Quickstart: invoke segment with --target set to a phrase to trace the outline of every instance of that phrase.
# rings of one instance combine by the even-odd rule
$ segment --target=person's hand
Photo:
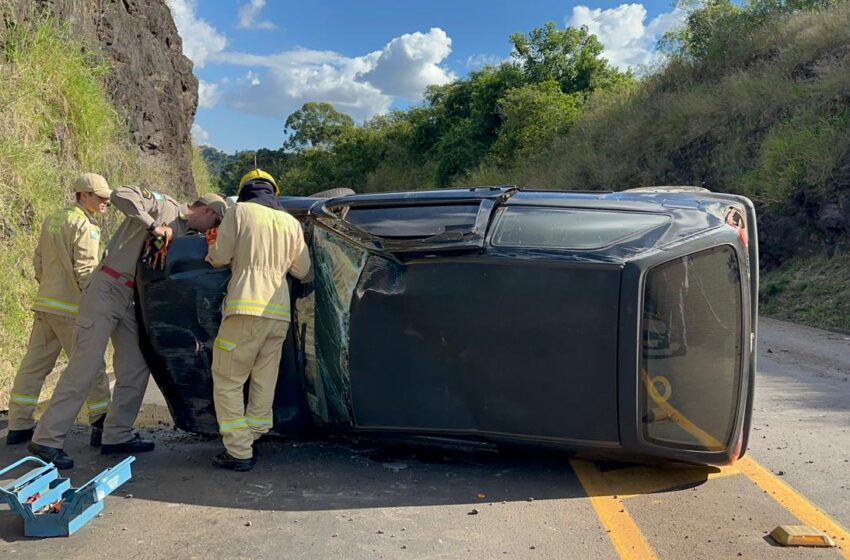
[[[205,232],[205,236],[208,247],[214,245],[216,241],[217,237],[217,228],[211,228]]]
[[[160,239],[164,239],[166,242],[170,242],[173,237],[173,231],[170,227],[163,225],[155,227],[151,232],[153,236]]]

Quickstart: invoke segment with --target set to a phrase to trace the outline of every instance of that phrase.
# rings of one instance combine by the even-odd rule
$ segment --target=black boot
[[[220,454],[215,456],[212,461],[213,466],[218,468],[232,470],[240,472],[250,471],[255,465],[256,460],[254,457],[247,459],[240,459],[233,457],[226,451],[225,451]]]
[[[103,428],[105,417],[105,415],[101,415],[96,420],[91,423],[90,442],[90,446],[95,447],[100,447],[102,443]]]
[[[64,450],[41,445],[30,442],[27,449],[34,455],[46,462],[52,463],[58,470],[71,469],[74,465],[74,461],[65,454]]]
[[[34,428],[28,428],[30,429],[18,430],[9,430],[7,434],[6,441],[6,445],[13,445],[28,442],[30,441],[32,437],[34,432]]]
[[[101,454],[125,454],[147,452],[152,451],[155,447],[155,443],[151,440],[141,438],[138,433],[134,433],[133,438],[125,442],[117,444],[103,444],[101,448]]]

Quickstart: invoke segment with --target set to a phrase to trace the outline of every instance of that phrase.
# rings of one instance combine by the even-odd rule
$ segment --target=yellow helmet
[[[275,190],[275,195],[280,195],[280,190],[273,176],[267,172],[260,169],[256,168],[243,175],[239,183],[239,187],[237,193],[238,194],[246,184],[255,180],[262,180],[271,184]]]

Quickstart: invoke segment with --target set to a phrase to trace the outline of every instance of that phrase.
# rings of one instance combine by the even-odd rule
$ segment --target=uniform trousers
[[[9,402],[9,430],[27,430],[34,426],[34,412],[46,378],[54,368],[61,351],[70,357],[73,351],[74,329],[74,318],[39,311],[35,311],[33,326],[27,350],[14,380]],[[110,388],[103,361],[102,356],[92,382],[95,383],[87,388],[87,410],[91,421],[96,420],[106,413],[110,404]]]
[[[252,458],[252,443],[272,428],[273,422],[272,408],[283,346],[289,326],[289,321],[239,314],[228,316],[222,321],[214,344],[212,370],[215,409],[224,446],[231,456],[240,459]],[[250,381],[247,406],[244,397],[244,384]]]

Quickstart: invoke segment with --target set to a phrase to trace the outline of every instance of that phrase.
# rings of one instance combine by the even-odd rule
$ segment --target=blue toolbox
[[[24,532],[27,537],[44,537],[69,536],[78,530],[102,510],[104,498],[132,477],[130,464],[136,459],[131,455],[111,468],[107,469],[79,488],[72,488],[69,479],[60,477],[57,470],[52,463],[46,463],[37,457],[26,457],[0,470],[0,479],[5,474],[28,463],[34,463],[36,467],[9,484],[0,486],[0,504],[7,503],[12,511],[24,519]]]

